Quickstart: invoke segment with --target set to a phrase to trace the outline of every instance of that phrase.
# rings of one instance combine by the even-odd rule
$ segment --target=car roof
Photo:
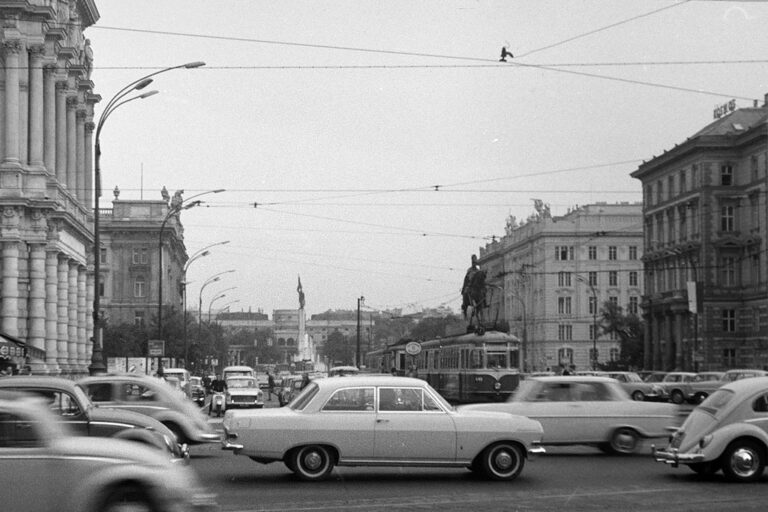
[[[760,391],[764,391],[768,389],[768,376],[762,376],[760,377],[755,377],[737,380],[722,386],[721,389],[727,389],[732,391],[735,393],[751,393]]]
[[[13,387],[24,386],[37,388],[52,387],[56,387],[68,389],[74,389],[75,385],[73,381],[59,377],[47,376],[12,376],[0,379],[0,387]]]
[[[313,379],[312,382],[317,384],[322,388],[335,387],[333,388],[368,386],[407,386],[411,387],[418,386],[424,386],[426,381],[416,378],[394,376],[387,374],[372,375],[370,374],[359,374],[357,375],[349,375],[342,378],[329,378]]]
[[[573,376],[539,376],[531,377],[525,380],[532,380],[544,382],[606,382],[611,383],[616,382],[615,379],[605,376],[583,375],[577,375]]]

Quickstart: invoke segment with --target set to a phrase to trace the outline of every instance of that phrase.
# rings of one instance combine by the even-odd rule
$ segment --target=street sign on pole
[[[148,353],[149,357],[160,357],[164,356],[165,350],[165,341],[163,340],[150,339],[148,342]]]

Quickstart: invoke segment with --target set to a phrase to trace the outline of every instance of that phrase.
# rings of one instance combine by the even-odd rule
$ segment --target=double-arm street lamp
[[[213,303],[218,300],[227,296],[225,292],[236,289],[238,287],[234,286],[233,286],[220,291],[220,293],[211,300],[209,304],[208,313],[208,321],[210,324],[211,320],[211,312]]]
[[[225,274],[235,272],[232,268],[231,270],[223,271],[213,275],[208,278],[203,284],[200,289],[199,295],[198,312],[198,341],[201,337],[202,315],[202,295],[205,288],[209,285],[220,280],[221,276]]]
[[[586,279],[582,276],[578,275],[574,278],[579,281],[588,285],[592,294],[592,303],[591,307],[593,318],[592,337],[593,341],[592,358],[592,367],[593,371],[597,371],[598,355],[597,349],[598,327],[597,319],[598,305],[597,294],[594,285],[590,279]]]
[[[93,251],[94,261],[94,279],[93,320],[93,343],[91,364],[88,372],[92,374],[103,373],[106,369],[103,359],[102,349],[100,307],[101,286],[100,265],[101,250],[100,243],[100,215],[101,175],[100,159],[101,155],[100,134],[106,120],[119,107],[131,101],[146,98],[158,93],[155,91],[149,91],[124,100],[122,99],[132,92],[141,90],[148,86],[152,81],[151,77],[161,73],[181,68],[189,69],[204,66],[204,62],[199,61],[166,68],[144,76],[128,84],[112,97],[103,110],[96,127],[95,135],[94,198],[94,247]]]

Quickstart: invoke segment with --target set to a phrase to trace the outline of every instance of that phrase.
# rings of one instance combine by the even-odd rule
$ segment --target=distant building
[[[149,326],[156,323],[158,314],[159,283],[162,278],[162,303],[165,314],[175,311],[182,312],[184,267],[188,259],[183,236],[183,228],[178,213],[171,214],[172,208],[166,199],[148,200],[121,200],[116,189],[112,209],[103,209],[100,217],[102,290],[101,306],[105,320],[112,325],[127,323]],[[163,268],[162,277],[159,270],[159,250],[161,246],[163,251]],[[162,227],[162,246],[160,237]]]
[[[643,239],[640,204],[621,203],[617,204],[598,203],[574,208],[565,215],[552,217],[547,206],[537,204],[537,213],[520,224],[513,216],[508,219],[505,236],[480,249],[479,265],[487,272],[487,281],[490,285],[490,320],[505,320],[513,333],[523,339],[523,356],[521,360],[525,371],[537,371],[574,366],[578,369],[590,369],[595,362],[605,363],[619,358],[619,341],[599,332],[600,309],[605,301],[617,302],[626,312],[638,314],[643,288],[641,259]]]
[[[0,331],[32,347],[25,362],[34,373],[76,376],[87,374],[92,354],[93,319],[91,302],[94,293],[93,258],[93,156],[94,106],[101,98],[93,92],[94,85],[90,78],[92,54],[82,31],[98,20],[99,14],[93,1],[37,1],[0,2],[2,63],[0,70],[0,230]]]
[[[646,322],[645,343],[645,367],[649,369],[721,370],[745,367],[768,368],[768,268],[766,249],[768,215],[766,158],[768,107],[742,108],[716,120],[673,148],[641,165],[632,175],[642,182],[644,202],[645,264],[646,290],[642,306]]]

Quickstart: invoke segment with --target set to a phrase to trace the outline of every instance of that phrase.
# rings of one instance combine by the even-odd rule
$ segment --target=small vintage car
[[[78,381],[78,385],[87,392],[93,402],[103,410],[112,410],[130,411],[152,417],[163,424],[175,434],[179,441],[191,445],[203,443],[220,442],[220,435],[215,432],[200,409],[191,400],[180,394],[161,379],[137,374],[87,376]]]
[[[30,395],[0,391],[0,489],[3,489],[2,509],[15,512],[93,512],[137,510],[202,512],[219,510],[215,497],[203,488],[192,469],[169,459],[156,450],[126,440],[74,436],[66,425],[61,423],[48,409],[45,401]]]
[[[666,403],[639,402],[632,399],[616,380],[605,377],[583,376],[531,377],[521,382],[515,393],[506,402],[498,403],[460,405],[459,410],[499,411],[528,417],[541,423],[544,430],[543,445],[593,445],[606,452],[621,454],[634,453],[639,447],[641,438],[659,438],[668,436],[668,428],[677,426],[682,422],[678,406]]]
[[[514,480],[522,471],[526,458],[545,451],[538,444],[542,437],[542,428],[538,421],[502,413],[456,410],[423,380],[385,375],[363,375],[340,378],[315,379],[286,407],[247,411],[227,411],[223,420],[224,436],[222,447],[261,463],[281,461],[302,480],[319,480],[327,477],[335,466],[465,467],[495,480]]]
[[[692,402],[696,403],[700,403],[715,391],[724,385],[735,381],[755,377],[768,376],[768,371],[757,369],[732,369],[721,373],[719,379],[713,379],[703,380],[699,378],[690,383],[690,393],[692,396]]]
[[[681,464],[687,465],[698,474],[713,474],[721,470],[730,481],[751,482],[760,479],[768,458],[768,377],[756,377],[735,381],[718,388],[703,402],[691,412],[683,424],[670,436],[668,445],[663,449],[653,448],[654,460],[677,467]]]
[[[617,371],[615,372],[608,372],[607,376],[617,380],[633,399],[637,401],[658,401],[664,398],[664,391],[659,383],[644,382],[637,372],[623,371]]]
[[[696,379],[697,374],[693,372],[669,372],[664,377],[660,383],[664,391],[664,395],[673,403],[677,404],[681,404],[685,402],[692,402],[694,395],[692,391],[691,385]]]
[[[225,396],[225,409],[240,408],[261,408],[264,406],[263,393],[258,384],[256,378],[247,376],[234,376],[226,379],[227,389]]]

